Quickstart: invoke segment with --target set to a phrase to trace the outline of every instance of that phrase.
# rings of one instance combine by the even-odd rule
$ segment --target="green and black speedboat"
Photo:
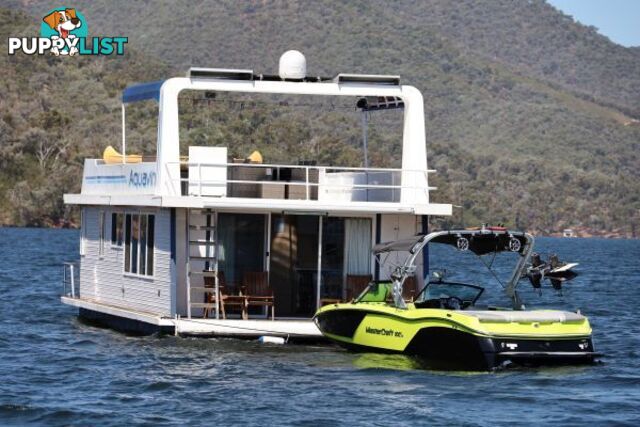
[[[355,351],[401,353],[418,357],[430,366],[454,369],[475,370],[489,370],[504,364],[514,363],[524,365],[590,363],[597,356],[592,343],[592,331],[588,319],[579,313],[553,310],[526,310],[516,290],[519,281],[528,276],[535,288],[539,288],[542,270],[555,284],[562,280],[567,268],[560,268],[558,273],[540,269],[539,263],[530,264],[534,243],[533,237],[526,233],[484,227],[477,230],[441,231],[408,239],[375,245],[373,251],[379,261],[395,252],[406,260],[394,268],[388,282],[371,282],[361,294],[351,302],[324,306],[315,314],[314,321],[324,336],[344,347]],[[441,274],[428,281],[411,303],[403,299],[403,286],[406,279],[415,273],[417,257],[427,245],[434,243],[450,245],[464,252],[468,251],[480,257],[501,252],[511,252],[517,255],[517,263],[504,289],[511,300],[513,308],[503,309],[477,305],[484,288],[474,284],[447,281]]]

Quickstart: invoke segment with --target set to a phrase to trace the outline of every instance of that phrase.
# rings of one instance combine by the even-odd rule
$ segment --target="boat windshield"
[[[424,302],[432,300],[438,300],[447,299],[454,297],[458,299],[463,303],[464,307],[473,306],[485,289],[479,286],[461,283],[441,282],[430,282],[424,289],[416,300],[416,302]]]

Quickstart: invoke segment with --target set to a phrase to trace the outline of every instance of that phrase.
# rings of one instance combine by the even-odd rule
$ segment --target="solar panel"
[[[254,75],[253,70],[231,69],[202,68],[197,68],[191,67],[186,76],[192,79],[205,78],[233,80],[254,80]]]
[[[400,85],[400,75],[378,75],[356,74],[344,74],[342,73],[337,75],[334,79],[335,82],[340,84],[343,83],[365,83],[376,84],[391,85],[396,86]]]

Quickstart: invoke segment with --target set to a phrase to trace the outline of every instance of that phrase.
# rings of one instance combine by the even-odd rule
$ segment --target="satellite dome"
[[[306,58],[302,53],[296,50],[289,50],[280,57],[279,64],[279,76],[283,79],[289,79],[300,80],[306,78]]]

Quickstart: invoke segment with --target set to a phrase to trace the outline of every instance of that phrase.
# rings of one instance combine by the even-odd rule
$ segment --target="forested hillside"
[[[90,34],[128,35],[127,58],[76,59],[9,57],[0,58],[2,106],[0,166],[0,223],[47,224],[69,215],[61,203],[61,192],[77,190],[82,157],[97,156],[108,143],[118,144],[118,90],[128,83],[181,73],[190,65],[252,69],[275,74],[280,53],[294,47],[306,53],[310,74],[333,75],[338,72],[401,73],[404,82],[417,86],[425,94],[429,166],[437,170],[435,199],[462,205],[448,221],[457,223],[500,222],[548,234],[568,226],[631,235],[640,222],[640,128],[635,121],[640,107],[640,50],[620,47],[540,1],[367,1],[179,2],[109,2],[100,0],[73,4],[88,17]],[[186,136],[201,143],[203,134],[232,135],[240,142],[257,130],[264,136],[285,125],[281,115],[258,110],[249,113],[227,105],[217,105],[215,115],[226,120],[206,121],[202,111],[192,111]],[[35,18],[6,19],[1,28],[2,35],[37,33],[39,17],[48,10],[48,2],[13,2]],[[357,162],[359,152],[356,143],[341,144],[335,138],[316,151],[320,162],[334,157]],[[398,162],[399,141],[382,138],[376,144],[378,165]],[[311,141],[305,121],[285,121],[289,137]],[[139,140],[153,141],[154,127],[140,125],[132,130]],[[284,147],[260,146],[267,156],[285,156],[292,141],[284,141]],[[73,102],[49,95],[62,81]],[[339,119],[336,114],[324,124],[327,131]],[[213,137],[205,143],[219,144],[224,142]],[[249,139],[260,145],[254,134]]]
[[[55,225],[72,218],[72,212],[65,208],[61,197],[64,192],[77,192],[80,188],[84,157],[96,157],[106,145],[115,143],[113,138],[120,133],[120,90],[130,81],[156,79],[166,74],[167,66],[133,52],[128,53],[126,60],[103,57],[94,59],[76,58],[68,62],[56,57],[37,57],[22,55],[8,56],[5,51],[0,58],[0,224],[33,225]],[[6,40],[9,35],[33,34],[36,19],[12,10],[0,9],[5,19],[0,28],[0,39]]]

